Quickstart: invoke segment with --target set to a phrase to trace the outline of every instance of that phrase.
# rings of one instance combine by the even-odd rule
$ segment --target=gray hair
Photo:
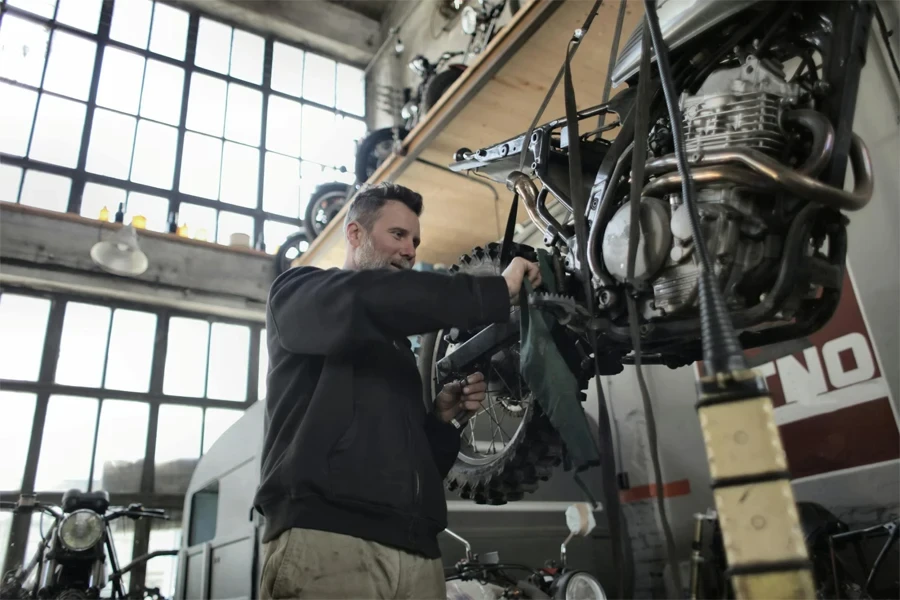
[[[379,215],[381,209],[389,200],[397,201],[404,204],[418,216],[421,216],[423,209],[423,200],[421,195],[406,187],[388,182],[384,182],[370,186],[365,185],[354,198],[349,209],[345,215],[344,228],[351,222],[356,221],[369,233]]]

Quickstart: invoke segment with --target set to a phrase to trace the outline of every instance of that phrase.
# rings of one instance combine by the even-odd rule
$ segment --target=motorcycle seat
[[[66,514],[81,509],[92,510],[102,515],[106,512],[110,503],[108,491],[83,492],[77,489],[70,489],[64,493],[62,500],[63,510]]]

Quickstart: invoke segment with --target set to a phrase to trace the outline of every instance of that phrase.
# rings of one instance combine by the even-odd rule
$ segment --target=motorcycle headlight
[[[59,527],[58,536],[64,546],[71,551],[82,551],[90,549],[100,541],[104,532],[104,523],[102,518],[91,510],[77,510],[64,517]]]
[[[478,22],[478,12],[474,7],[466,5],[461,14],[461,26],[464,33],[468,35],[474,34],[477,28]]]
[[[597,579],[591,575],[585,572],[575,572],[566,577],[561,581],[562,593],[555,596],[558,598],[563,598],[566,600],[606,600],[607,597],[602,587]]]

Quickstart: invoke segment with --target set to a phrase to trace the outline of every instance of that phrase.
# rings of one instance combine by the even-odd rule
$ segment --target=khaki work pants
[[[446,589],[441,561],[426,558],[376,543],[349,536],[322,531],[294,528],[284,532],[277,538],[264,545],[264,559],[259,592],[261,599],[385,599],[392,598],[446,600]]]

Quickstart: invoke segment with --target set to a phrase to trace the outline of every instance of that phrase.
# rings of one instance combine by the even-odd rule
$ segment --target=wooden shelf
[[[440,168],[450,164],[458,148],[477,149],[526,132],[563,61],[567,45],[575,30],[581,26],[594,3],[589,0],[533,0],[525,5],[404,141],[403,154],[390,157],[370,179],[371,184],[389,180],[422,193],[425,206],[421,220],[423,241],[418,253],[419,261],[450,264],[471,248],[501,238],[512,196],[503,186],[474,176],[467,178]],[[618,1],[604,2],[572,65],[578,108],[600,104],[619,5]],[[328,268],[342,265],[345,253],[342,226],[346,205],[295,264]],[[628,3],[621,40],[625,41],[644,13],[636,3]],[[565,114],[561,84],[547,107],[542,123]],[[523,210],[518,212],[523,220],[528,220]]]

